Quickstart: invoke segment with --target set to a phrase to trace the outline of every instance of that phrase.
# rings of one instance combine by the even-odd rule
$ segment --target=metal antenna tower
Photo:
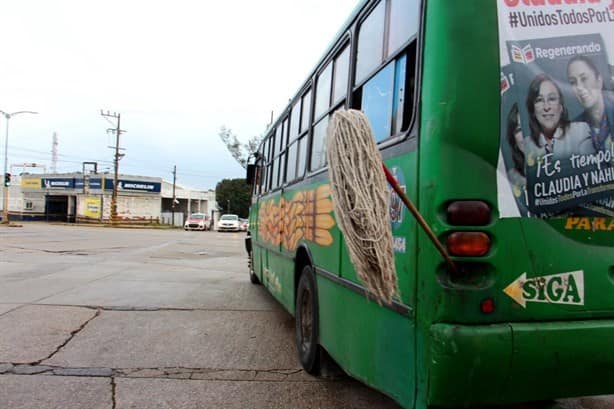
[[[51,173],[57,173],[57,169],[58,149],[58,137],[57,132],[53,132],[52,147],[52,154],[51,169]]]

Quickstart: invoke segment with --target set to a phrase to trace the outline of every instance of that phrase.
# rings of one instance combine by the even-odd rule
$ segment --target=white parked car
[[[236,215],[230,214],[226,214],[221,216],[218,222],[217,231],[233,231],[235,232],[240,231],[240,224],[239,217]]]
[[[210,225],[209,222],[209,216],[205,214],[201,213],[195,213],[190,215],[187,219],[184,224],[184,230],[188,231],[189,230],[202,230],[200,231],[209,230]]]

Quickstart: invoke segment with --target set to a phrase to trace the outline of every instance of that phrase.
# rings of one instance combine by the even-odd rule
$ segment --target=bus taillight
[[[455,256],[478,257],[483,256],[489,252],[491,241],[488,235],[483,232],[454,232],[448,236],[446,243],[449,253]]]
[[[487,203],[480,201],[454,201],[449,204],[446,211],[447,221],[450,225],[461,226],[459,225],[474,226],[480,226],[489,225],[491,218],[491,209]]]

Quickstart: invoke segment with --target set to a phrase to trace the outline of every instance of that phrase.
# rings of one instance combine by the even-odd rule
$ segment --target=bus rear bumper
[[[444,407],[460,407],[481,404],[512,403],[578,396],[585,396],[614,393],[614,320],[593,320],[543,323],[515,323],[473,326],[446,324],[434,324],[430,330],[431,342],[426,399],[429,404]]]

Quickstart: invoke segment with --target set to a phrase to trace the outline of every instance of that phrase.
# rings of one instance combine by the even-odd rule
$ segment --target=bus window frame
[[[270,162],[273,170],[271,177],[271,187],[268,192],[271,193],[281,189],[284,187],[283,178],[285,174],[285,149],[287,145],[283,143],[287,141],[284,134],[286,131],[289,115],[288,109],[285,109],[283,114],[277,122],[274,128],[276,130],[272,134],[275,138],[271,154],[272,158]],[[275,174],[277,181],[273,180]],[[276,140],[279,136],[280,140]],[[274,173],[276,169],[278,173]]]
[[[278,119],[278,123],[285,117],[289,118],[290,128],[292,128],[292,112],[293,108],[296,104],[300,104],[299,117],[299,125],[302,126],[303,116],[303,99],[307,94],[311,92],[309,103],[310,106],[308,122],[313,116],[314,103],[312,81],[313,77],[310,77],[308,81],[303,85],[297,94],[284,110],[284,114]],[[307,170],[309,151],[308,149],[306,153],[305,166],[301,176],[297,176],[300,172],[298,166],[298,150],[297,153],[297,161],[296,165],[295,178],[289,181],[285,180],[285,176],[283,183],[280,187],[284,189],[288,186],[298,183],[307,176]],[[288,134],[286,149],[287,150],[294,141],[299,141],[302,139],[306,139],[308,145],[310,144],[311,132],[311,125],[309,121],[307,127],[303,132],[299,127],[298,135],[292,140],[290,134]],[[287,157],[284,169],[284,175],[287,174]]]
[[[312,131],[312,121],[314,114],[314,94],[313,79],[311,78],[298,94],[298,98],[301,102],[300,123],[299,132],[297,138],[297,144],[301,145],[301,141],[303,142],[305,151],[304,158],[305,156],[305,161],[303,165],[303,169],[299,169],[300,158],[300,150],[297,151],[297,166],[296,173],[297,175],[293,183],[296,183],[304,179],[308,174],[308,167],[310,159],[310,151]],[[303,104],[308,93],[310,94],[308,102],[309,102],[308,118],[303,118],[304,108]],[[304,121],[307,124],[304,130],[302,129]]]
[[[354,66],[352,69],[352,84],[356,77],[358,49],[358,44],[360,40],[360,30],[365,22],[382,2],[387,2],[387,0],[380,0],[374,2],[360,14],[352,28],[353,31],[355,31],[354,35],[352,59]],[[384,32],[382,38],[381,58],[386,55],[385,48],[387,41],[387,37],[386,30],[388,22],[389,7],[386,3],[384,6]],[[380,61],[375,68],[365,74],[362,82],[368,81],[368,78],[372,77],[382,66]]]
[[[326,58],[319,65],[313,76],[313,83],[315,84],[318,76],[327,69],[329,64],[331,64],[331,82],[329,92],[329,108],[317,118],[315,116],[315,102],[317,89],[312,86],[312,97],[311,95],[312,104],[311,117],[309,127],[310,134],[307,148],[308,152],[306,163],[306,172],[305,177],[311,177],[328,170],[328,163],[321,167],[316,169],[311,169],[311,161],[313,150],[313,142],[314,134],[313,130],[317,124],[336,111],[343,104],[346,108],[349,106],[351,86],[353,79],[355,46],[353,40],[352,28],[350,27],[339,39],[331,49]],[[337,101],[332,101],[335,61],[345,50],[349,46],[350,59],[348,67],[349,71],[347,77],[346,92],[345,96]]]
[[[318,72],[315,77],[315,89],[314,108],[313,120],[311,124],[312,128],[316,123],[319,123],[324,117],[328,115],[330,109],[332,94],[333,75],[334,63],[334,58],[329,58],[323,66]],[[318,87],[320,83],[320,80],[327,70],[330,70],[330,76],[328,79],[328,98],[327,107],[321,112],[317,113],[316,111],[319,93],[318,92]]]
[[[343,50],[345,46],[350,46],[350,57],[346,96],[337,102],[329,101],[330,106],[326,115],[333,113],[343,104],[346,109],[356,107],[356,92],[385,66],[399,57],[402,53],[407,52],[407,59],[410,60],[409,48],[414,44],[415,50],[413,61],[408,62],[407,67],[413,62],[414,85],[411,110],[406,129],[376,144],[380,151],[409,139],[417,139],[419,135],[420,105],[420,98],[422,90],[423,37],[425,14],[425,2],[421,0],[419,4],[417,33],[403,43],[391,54],[384,58],[388,53],[388,33],[390,21],[389,14],[390,5],[386,6],[387,13],[385,21],[384,48],[382,55],[383,61],[359,83],[354,84],[356,73],[356,58],[358,43],[358,33],[362,23],[380,2],[375,2],[354,16],[337,36],[337,41],[329,47],[320,61],[282,113],[267,131],[267,138],[274,137],[274,131],[291,112],[292,105],[300,100],[301,106],[301,122],[296,140],[304,139],[305,149],[305,162],[303,171],[298,168],[298,164],[300,151],[297,152],[297,161],[296,178],[291,181],[285,181],[273,190],[269,184],[266,189],[261,189],[259,196],[264,196],[291,185],[297,184],[306,179],[312,178],[328,171],[328,164],[316,170],[310,170],[313,140],[313,131],[315,119],[316,81],[318,76]],[[303,98],[311,91],[308,124],[305,130],[301,130],[303,121]],[[262,179],[270,181],[273,159],[269,154],[264,161]],[[330,99],[332,99],[334,72],[334,66],[331,81]],[[285,175],[287,162],[283,170]],[[266,139],[261,143],[266,143]]]
[[[410,138],[418,135],[417,127],[419,112],[419,96],[421,92],[422,40],[422,34],[424,19],[424,1],[419,1],[420,8],[418,26],[415,34],[399,45],[393,53],[389,53],[388,46],[390,23],[390,15],[391,3],[386,0],[379,0],[360,13],[352,27],[354,41],[352,49],[350,73],[351,98],[350,107],[355,109],[360,107],[361,101],[355,97],[357,93],[362,92],[362,88],[386,66],[397,59],[406,52],[407,64],[408,69],[411,63],[409,50],[415,42],[415,50],[413,62],[414,80],[414,86],[411,111],[406,129],[385,139],[376,143],[380,151]],[[356,76],[356,56],[358,45],[360,28],[371,13],[382,1],[387,2],[385,9],[382,61],[358,83],[354,84]],[[409,80],[409,69],[406,73],[406,81]]]
[[[350,79],[351,75],[351,50],[351,42],[347,42],[342,45],[337,52],[332,60],[333,66],[332,76],[330,109],[337,105],[340,102],[348,98],[348,84],[351,84]],[[347,50],[347,59],[348,57],[347,66],[346,85],[344,94],[336,99],[335,100],[336,78],[338,65],[337,62]]]
[[[299,177],[299,159],[298,161],[299,153],[300,140],[306,136],[309,132],[309,125],[305,131],[301,133],[301,125],[303,122],[303,104],[305,96],[311,91],[311,83],[308,84],[294,99],[288,106],[289,129],[288,132],[288,142],[286,146],[286,152],[289,153],[292,145],[296,144],[296,161],[294,165],[294,172],[292,179],[288,179],[288,168],[289,164],[288,160],[288,156],[286,156],[286,167],[284,181],[284,187],[294,184],[305,176],[305,172]],[[296,129],[296,134],[291,133]]]
[[[286,183],[287,163],[287,154],[289,143],[289,138],[291,118],[292,105],[290,105],[286,115],[285,114],[284,119],[282,122],[282,134],[281,147],[279,155],[280,160],[279,165],[279,175],[278,184],[280,188],[284,187]]]
[[[270,165],[271,157],[271,152],[270,150],[272,141],[274,137],[275,132],[275,128],[272,129],[265,138],[264,145],[265,143],[264,149],[264,153],[265,159],[263,165],[265,169],[265,174],[263,180],[264,185],[262,191],[263,194],[268,192],[270,190],[271,168],[271,163]]]

